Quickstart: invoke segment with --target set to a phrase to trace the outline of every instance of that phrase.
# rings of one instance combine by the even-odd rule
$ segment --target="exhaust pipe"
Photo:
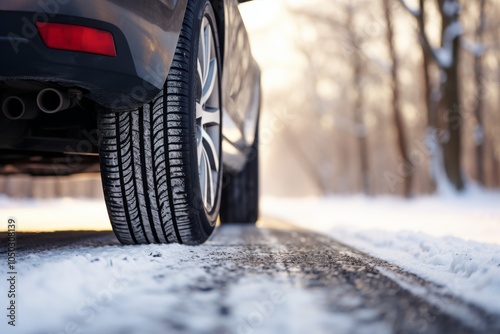
[[[37,107],[34,96],[27,96],[9,96],[5,98],[2,104],[2,111],[4,115],[8,118],[12,120],[30,120],[36,118],[40,110]]]
[[[72,106],[71,101],[68,94],[64,93],[59,90],[52,88],[46,88],[39,92],[36,100],[38,107],[42,112],[50,114],[65,110]]]

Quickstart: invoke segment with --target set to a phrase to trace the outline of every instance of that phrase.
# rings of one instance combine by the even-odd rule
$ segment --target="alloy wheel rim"
[[[212,211],[216,203],[216,199],[221,167],[220,156],[220,132],[221,120],[219,78],[219,71],[218,67],[217,54],[211,21],[204,15],[202,22],[198,48],[197,67],[197,80],[200,83],[196,98],[196,126],[197,148],[198,166],[201,195],[204,207],[208,212]]]

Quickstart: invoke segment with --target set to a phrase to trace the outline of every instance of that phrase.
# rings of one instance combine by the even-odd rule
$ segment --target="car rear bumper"
[[[87,97],[106,107],[118,109],[130,109],[154,98],[162,87],[168,73],[182,23],[186,1],[162,0],[71,0],[22,1],[7,0],[0,2],[0,81],[7,82],[22,80],[34,81],[84,89]],[[78,52],[48,49],[40,38],[35,23],[47,21],[61,23],[87,26],[111,32],[116,43],[117,57],[111,57]]]

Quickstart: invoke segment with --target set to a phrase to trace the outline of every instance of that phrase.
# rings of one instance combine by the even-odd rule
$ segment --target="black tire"
[[[221,198],[221,208],[220,213],[221,223],[225,224],[230,223],[239,223],[252,224],[256,223],[259,217],[259,160],[258,125],[257,128],[255,140],[248,155],[248,160],[243,170],[238,173],[225,173],[223,179],[223,186]]]
[[[202,71],[213,80],[206,104],[218,104],[219,111],[213,119],[219,117],[218,122],[212,120],[210,134],[219,139],[213,142],[213,158],[221,162],[220,83],[220,56],[215,16],[209,1],[189,0],[177,48],[170,71],[163,89],[155,100],[136,110],[125,112],[101,111],[99,125],[101,133],[100,157],[103,188],[111,224],[118,239],[124,244],[167,243],[201,244],[212,234],[218,218],[220,203],[221,168],[214,172],[210,168],[206,174],[211,176],[210,184],[214,190],[210,199],[211,207],[206,207],[201,189],[198,142],[196,134],[203,133],[199,127],[205,128],[203,123],[198,124],[198,107],[204,93],[205,84],[198,70],[198,49],[206,49],[205,44],[199,48],[199,43],[207,41],[200,39],[202,23],[210,22],[209,35],[213,37],[214,49],[208,48],[209,58],[201,59],[210,69]],[[205,154],[203,167],[210,167],[211,160]],[[218,96],[212,98],[214,90]],[[215,62],[215,72],[211,71]],[[209,57],[215,51],[214,58]]]

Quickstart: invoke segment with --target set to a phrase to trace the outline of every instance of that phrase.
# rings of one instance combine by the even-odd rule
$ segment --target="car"
[[[239,0],[1,0],[0,5],[0,121],[0,175],[27,174],[38,177],[100,172],[110,222],[119,241],[124,244],[179,243],[194,245],[206,242],[218,223],[255,223],[258,218],[258,129],[261,95],[260,70],[252,55],[248,36],[238,8]]]

